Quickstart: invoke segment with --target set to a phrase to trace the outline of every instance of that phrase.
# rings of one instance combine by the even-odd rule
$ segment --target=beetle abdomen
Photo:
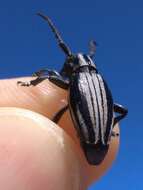
[[[112,96],[109,89],[108,88],[106,83],[101,76],[94,70],[90,71],[92,72],[79,72],[74,74],[71,81],[70,88],[69,101],[71,114],[76,128],[79,135],[81,141],[86,143],[89,144],[96,144],[107,145],[109,140],[112,128],[113,112],[113,103]]]

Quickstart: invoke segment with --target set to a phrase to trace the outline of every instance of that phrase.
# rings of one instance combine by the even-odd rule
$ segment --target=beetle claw
[[[18,80],[17,85],[23,86],[27,86],[27,87],[31,85],[31,83],[29,82],[25,82],[19,81]]]

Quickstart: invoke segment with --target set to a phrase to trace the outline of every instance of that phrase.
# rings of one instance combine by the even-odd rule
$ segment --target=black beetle
[[[126,116],[128,111],[122,106],[118,104],[113,103],[113,100],[111,92],[106,82],[103,78],[98,72],[97,68],[92,59],[96,51],[96,44],[95,40],[90,42],[90,51],[89,55],[79,53],[79,54],[74,55],[66,44],[65,44],[56,28],[53,24],[51,20],[46,16],[41,13],[36,14],[40,16],[47,21],[54,34],[58,41],[60,47],[67,56],[63,67],[59,73],[53,70],[45,69],[35,72],[36,79],[29,82],[28,83],[24,82],[18,81],[18,84],[25,86],[36,85],[43,81],[43,80],[48,79],[53,83],[69,91],[68,104],[56,113],[54,117],[53,116],[53,121],[57,123],[60,118],[65,111],[69,108],[73,122],[79,138],[81,146],[83,150],[87,160],[89,164],[93,165],[97,165],[101,163],[105,157],[108,151],[111,138],[111,136],[119,136],[112,130],[116,123]],[[118,116],[114,116],[114,112],[118,113]]]

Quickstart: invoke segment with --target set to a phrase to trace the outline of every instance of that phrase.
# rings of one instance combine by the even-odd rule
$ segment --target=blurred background
[[[46,23],[40,18],[34,15],[37,11],[41,10],[52,18],[53,21],[61,33],[63,38],[75,53],[80,52],[88,53],[88,43],[90,39],[95,39],[99,45],[97,50],[96,59],[97,67],[104,77],[108,82],[113,94],[115,102],[122,104],[129,109],[129,114],[127,118],[121,122],[120,126],[121,130],[121,141],[119,153],[117,158],[113,165],[100,180],[91,186],[88,190],[108,190],[127,190],[125,189],[135,190],[142,189],[143,185],[142,181],[143,177],[143,127],[142,123],[143,115],[143,103],[142,99],[143,95],[143,12],[143,1],[139,0],[122,0],[118,1],[112,0],[89,0],[74,0],[70,1],[62,0],[58,1],[54,0],[27,0],[23,1],[15,0],[0,1],[0,79],[24,76],[29,76],[36,70],[47,67],[53,69],[59,70],[62,66],[64,61],[64,55],[58,47],[54,37]]]

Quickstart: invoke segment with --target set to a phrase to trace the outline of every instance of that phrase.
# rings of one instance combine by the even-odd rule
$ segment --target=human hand
[[[76,190],[83,190],[87,188],[90,183],[98,179],[105,171],[110,166],[116,155],[119,143],[119,138],[112,138],[112,139],[109,151],[103,163],[98,166],[90,166],[87,162],[81,149],[68,110],[63,116],[57,125],[50,120],[55,113],[66,104],[67,98],[67,92],[64,90],[47,81],[45,81],[35,87],[21,87],[16,84],[19,79],[0,80],[0,150],[0,189],[7,190]],[[20,80],[25,81],[25,80],[29,81],[31,78],[21,78]],[[117,125],[114,130],[118,131]]]

